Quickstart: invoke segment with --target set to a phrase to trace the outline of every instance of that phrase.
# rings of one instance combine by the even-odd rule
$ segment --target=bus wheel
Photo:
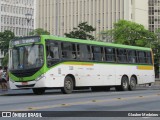
[[[132,91],[136,89],[136,78],[135,77],[131,77],[129,88],[130,91]]]
[[[64,81],[64,87],[61,89],[62,93],[67,94],[68,94],[72,93],[73,89],[73,81],[71,77],[67,76]]]
[[[45,88],[34,88],[32,89],[34,94],[39,95],[41,95],[45,93]]]
[[[121,83],[121,87],[122,91],[127,91],[129,87],[129,83],[128,80],[129,82],[128,77],[124,76],[123,75]]]
[[[129,87],[129,84],[127,76],[123,76],[121,81],[121,85],[120,86],[116,86],[116,90],[119,91],[127,91]]]

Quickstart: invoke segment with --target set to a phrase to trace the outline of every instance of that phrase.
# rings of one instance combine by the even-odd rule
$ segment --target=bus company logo
[[[3,117],[7,118],[12,117],[12,113],[10,112],[2,112],[2,117]]]
[[[1,116],[2,115],[1,117],[0,115],[0,117],[5,118],[12,118],[10,117],[19,118],[27,118],[25,117],[33,118],[38,117],[36,118],[41,117],[42,117],[42,114],[40,113],[36,113],[22,112],[23,113],[19,112],[2,112]]]

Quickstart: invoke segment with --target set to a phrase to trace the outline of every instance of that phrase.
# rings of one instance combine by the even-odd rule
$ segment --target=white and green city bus
[[[131,46],[100,42],[67,38],[53,36],[47,35],[41,35],[43,36],[26,37],[13,40],[10,42],[9,57],[9,67],[10,85],[11,89],[33,89],[34,94],[43,94],[46,89],[50,89],[54,88],[61,89],[62,92],[66,94],[72,93],[73,90],[84,88],[91,88],[92,91],[104,90],[108,90],[112,87],[115,87],[118,91],[134,90],[137,84],[149,84],[155,81],[153,57],[152,50],[149,48]]]

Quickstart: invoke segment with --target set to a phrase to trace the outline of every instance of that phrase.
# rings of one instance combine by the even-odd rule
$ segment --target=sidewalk
[[[19,94],[32,94],[33,93],[31,89],[26,89],[18,90],[14,90],[8,89],[8,91],[2,91],[1,87],[0,89],[0,95],[11,94],[16,94],[14,95]]]

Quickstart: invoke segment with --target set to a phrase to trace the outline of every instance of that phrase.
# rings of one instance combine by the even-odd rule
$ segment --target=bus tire
[[[32,90],[34,94],[39,95],[41,95],[45,93],[45,88],[33,88]]]
[[[127,76],[123,76],[121,80],[121,84],[122,85],[118,86],[115,87],[117,91],[127,91],[129,88],[129,81]]]
[[[130,80],[129,90],[132,91],[136,89],[136,78],[132,76]]]
[[[121,83],[121,87],[122,91],[127,91],[129,88],[129,81],[127,76],[123,76],[122,79]]]
[[[73,81],[71,77],[69,76],[67,76],[64,81],[64,86],[65,87],[61,88],[62,93],[65,94],[71,94],[73,90]]]

